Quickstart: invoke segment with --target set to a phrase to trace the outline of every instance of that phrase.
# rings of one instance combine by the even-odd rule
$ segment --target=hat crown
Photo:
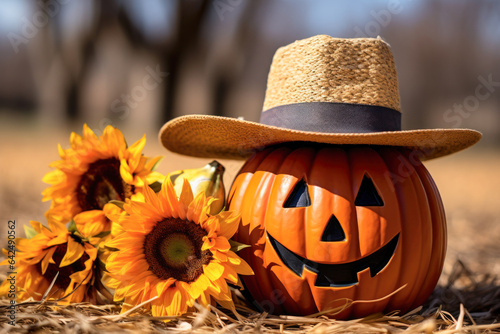
[[[321,35],[298,41],[278,49],[273,59],[268,78],[267,87],[263,110],[265,111],[278,106],[297,103],[312,102],[330,102],[372,105],[389,108],[400,111],[400,102],[396,69],[392,53],[388,44],[379,38],[368,38],[346,39],[335,38],[325,35]]]

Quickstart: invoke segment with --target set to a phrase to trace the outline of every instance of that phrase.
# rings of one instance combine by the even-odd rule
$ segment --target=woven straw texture
[[[335,102],[382,106],[401,111],[396,70],[392,54],[388,44],[378,38],[340,39],[324,35],[320,35],[295,42],[278,50],[274,56],[269,75],[263,112],[277,106],[307,102]],[[422,161],[453,153],[475,144],[482,137],[479,132],[467,129],[444,129],[395,131],[364,133],[328,133],[294,130],[226,117],[198,115],[191,115],[176,118],[166,123],[160,131],[159,139],[166,148],[177,153],[199,157],[245,159],[255,151],[266,146],[289,142],[310,142],[330,144],[381,145],[406,147],[417,151]]]
[[[279,105],[304,102],[338,102],[375,105],[391,108],[400,111],[400,103],[396,70],[394,61],[389,46],[381,39],[364,38],[360,39],[344,39],[334,38],[324,35],[320,35],[303,40],[297,41],[287,46],[278,49],[273,59],[268,78],[266,96],[264,104],[264,111]]]
[[[246,159],[255,151],[266,146],[289,142],[310,142],[332,144],[380,145],[399,146],[417,150],[422,160],[428,160],[456,152],[473,145],[481,138],[481,134],[477,131],[465,129],[441,129],[385,132],[354,134],[335,134],[317,133],[280,128],[229,118],[223,118],[216,116],[194,115],[178,117],[166,123],[160,132],[160,140],[166,148],[173,152],[191,156],[213,158]]]

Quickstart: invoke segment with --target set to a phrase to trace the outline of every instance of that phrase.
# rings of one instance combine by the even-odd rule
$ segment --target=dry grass
[[[500,165],[500,152],[475,149],[426,163],[441,192],[447,213],[449,242],[448,253],[440,283],[424,306],[407,314],[374,315],[366,318],[347,321],[335,321],[322,316],[299,317],[291,316],[273,316],[252,311],[244,302],[238,304],[238,316],[224,310],[200,311],[172,318],[166,323],[163,318],[155,318],[139,309],[125,317],[119,315],[119,307],[115,305],[97,306],[82,304],[67,306],[58,306],[51,303],[29,302],[20,304],[16,313],[16,327],[8,325],[8,300],[0,300],[0,322],[3,332],[27,332],[92,333],[100,331],[123,333],[148,332],[263,332],[267,333],[338,332],[362,333],[367,332],[451,333],[466,332],[477,333],[500,332],[500,242],[500,206],[500,178],[497,170]],[[57,158],[56,143],[67,145],[69,131],[50,131],[51,135],[47,137],[45,132],[24,132],[6,127],[0,131],[0,142],[16,144],[1,147],[3,157],[0,161],[3,176],[0,180],[0,226],[5,226],[9,219],[16,219],[18,226],[18,236],[23,236],[21,225],[32,219],[43,221],[43,214],[47,207],[47,203],[42,204],[40,192],[46,187],[41,181],[42,176],[49,171],[48,164]],[[164,151],[156,142],[154,134],[150,134],[146,148],[146,155],[169,155],[160,166],[160,172],[169,172],[177,169],[197,167],[206,163],[208,159],[196,159],[177,156]],[[225,185],[229,186],[241,163],[232,161],[221,161],[226,167]],[[137,140],[141,135],[132,136],[125,131],[126,136]],[[0,231],[5,234],[5,227]]]
[[[189,313],[179,317],[155,317],[139,308],[125,315],[119,315],[119,307],[115,305],[97,306],[84,303],[65,306],[59,306],[50,302],[26,302],[19,304],[16,314],[16,327],[7,324],[8,300],[0,301],[0,322],[5,332],[14,331],[24,333],[32,332],[87,333],[96,333],[100,331],[137,333],[150,332],[186,332],[205,333],[209,332],[280,333],[302,333],[306,332],[321,333],[347,332],[356,333],[381,333],[405,331],[407,333],[457,333],[461,332],[482,333],[500,332],[500,293],[499,280],[489,275],[474,274],[461,262],[456,262],[446,285],[438,287],[425,305],[403,315],[393,312],[387,315],[377,314],[361,319],[346,321],[340,321],[317,315],[304,317],[292,316],[278,316],[259,313],[253,310],[241,300],[237,305],[237,314],[214,308],[210,311],[200,307],[197,312]]]

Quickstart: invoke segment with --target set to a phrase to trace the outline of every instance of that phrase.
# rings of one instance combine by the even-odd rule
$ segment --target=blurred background
[[[167,155],[158,171],[165,173],[178,169],[202,166],[210,161],[179,156],[166,151],[157,142],[157,131],[165,121],[184,114],[208,114],[239,117],[258,122],[264,98],[267,75],[273,54],[278,47],[318,34],[347,38],[380,36],[391,45],[397,65],[403,113],[403,129],[473,127],[485,135],[480,143],[467,151],[426,163],[441,191],[447,212],[450,238],[447,264],[463,257],[473,269],[500,273],[499,217],[500,159],[500,0],[362,0],[358,1],[242,0],[0,0],[0,212],[0,224],[15,218],[21,236],[21,225],[28,223],[30,219],[44,221],[43,214],[50,204],[41,202],[42,176],[50,170],[49,163],[58,159],[57,144],[68,147],[71,130],[80,133],[85,122],[99,135],[108,123],[120,128],[131,143],[146,133],[148,138],[145,155]],[[230,185],[242,162],[223,161],[227,169],[226,188]]]

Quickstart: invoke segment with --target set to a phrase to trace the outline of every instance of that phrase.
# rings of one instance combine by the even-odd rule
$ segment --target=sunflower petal
[[[97,257],[98,253],[98,249],[91,245],[92,244],[85,243],[84,246],[85,251],[89,256],[92,261],[94,261]]]
[[[218,304],[219,304],[224,308],[232,311],[236,311],[235,310],[234,301],[233,303],[232,299],[228,300],[222,299],[218,299],[216,298]]]
[[[68,238],[68,234],[60,234],[56,237],[52,239],[48,242],[47,241],[47,246],[51,246],[63,244],[67,242]]]
[[[182,188],[178,203],[179,213],[179,218],[184,219],[188,218],[187,217],[188,208],[191,203],[193,200],[193,194],[191,186],[188,180],[184,178]]]
[[[166,290],[164,296],[164,300],[165,310],[168,316],[174,316],[183,313],[184,306],[187,309],[187,306],[185,306],[185,301],[182,300],[182,294],[179,288],[175,287],[176,286],[172,286]],[[161,315],[153,314],[153,316],[159,316]]]
[[[130,248],[131,245],[141,245],[144,240],[144,234],[138,233],[126,232],[128,233],[121,234],[118,236],[106,242],[106,247],[120,249],[125,249]]]
[[[241,258],[233,252],[232,251],[228,251],[227,253],[228,259],[232,266],[236,271],[238,274],[247,275],[253,275],[254,273],[252,269],[246,262],[246,261]]]
[[[161,295],[164,291],[164,290],[169,288],[176,280],[173,278],[169,278],[166,280],[162,280],[158,283],[156,285],[156,290],[158,295]]]
[[[220,236],[215,239],[215,243],[214,247],[218,249],[219,251],[226,252],[232,247],[226,237],[222,237]]]
[[[90,140],[97,141],[98,139],[96,135],[94,133],[87,125],[88,124],[84,124],[83,126],[83,130],[82,135],[83,133],[83,138],[86,140]]]
[[[121,159],[120,162],[120,174],[124,182],[128,183],[129,184],[133,184],[134,180],[134,179],[128,165],[126,160],[125,159]]]
[[[178,210],[178,202],[174,187],[169,177],[166,177],[162,185],[161,190],[159,194],[160,201],[162,204],[162,212],[165,217],[171,216],[176,219],[179,215]]]
[[[128,150],[133,157],[137,159],[138,158],[140,157],[144,148],[146,141],[146,135],[144,135],[144,136],[129,147]]]
[[[41,271],[42,275],[44,275],[49,265],[49,263],[52,259],[52,257],[57,247],[51,247],[47,252],[45,255],[45,256],[41,262]]]
[[[147,186],[141,189],[145,199],[145,202],[154,207],[155,211],[159,213],[161,206],[159,201],[158,196],[149,186]]]
[[[218,251],[213,251],[213,250],[211,251],[215,259],[216,259],[220,262],[226,262],[228,261],[228,257],[225,253]]]
[[[117,129],[110,125],[107,125],[103,132],[102,138],[103,146],[109,150],[108,154],[112,154],[114,157],[119,158],[119,152],[126,150],[126,143],[122,133]]]
[[[149,161],[145,164],[144,168],[150,171],[154,171],[158,165],[163,159],[165,157],[159,156],[149,159]]]
[[[196,197],[189,205],[187,215],[187,219],[190,221],[196,222],[200,222],[201,221],[201,217],[203,213],[207,211],[203,209],[209,208],[207,209],[211,208],[210,207],[206,205],[206,203],[205,196],[203,192],[200,192]]]
[[[216,262],[213,261],[208,264],[209,265],[203,266],[204,273],[211,281],[215,281],[220,278],[223,274],[224,270],[224,267],[220,264]]]
[[[220,228],[219,229],[218,234],[225,237],[229,239],[234,235],[237,230],[240,223],[240,215],[236,212],[228,211],[224,211],[215,217],[219,218],[218,219]]]
[[[210,284],[211,284],[208,278],[203,274],[201,274],[195,281],[190,284],[190,290],[189,292],[192,298],[196,300],[197,299],[205,292]]]
[[[68,233],[68,231],[65,225],[62,223],[57,222],[49,220],[49,227],[53,234],[63,234]]]
[[[42,178],[42,182],[50,184],[56,184],[60,182],[65,179],[65,174],[59,170],[56,170],[49,172]]]
[[[36,232],[41,233],[42,229],[42,227],[43,227],[41,223],[37,221],[31,221],[29,222],[30,224]]]
[[[82,212],[74,216],[74,220],[78,230],[84,237],[90,237],[95,236],[104,231],[109,230],[111,225],[102,210],[91,210]]]
[[[71,237],[69,238],[68,239],[68,244],[66,253],[63,259],[61,260],[60,267],[63,267],[71,264],[81,258],[84,252],[84,247],[77,242]]]
[[[204,291],[200,296],[197,301],[203,306],[206,307],[210,307],[211,299],[210,295],[208,291]]]
[[[81,136],[74,132],[73,131],[70,135],[70,144],[73,149],[74,149],[81,145],[81,143],[83,140]],[[85,131],[85,126],[87,125],[84,125],[84,129]]]

